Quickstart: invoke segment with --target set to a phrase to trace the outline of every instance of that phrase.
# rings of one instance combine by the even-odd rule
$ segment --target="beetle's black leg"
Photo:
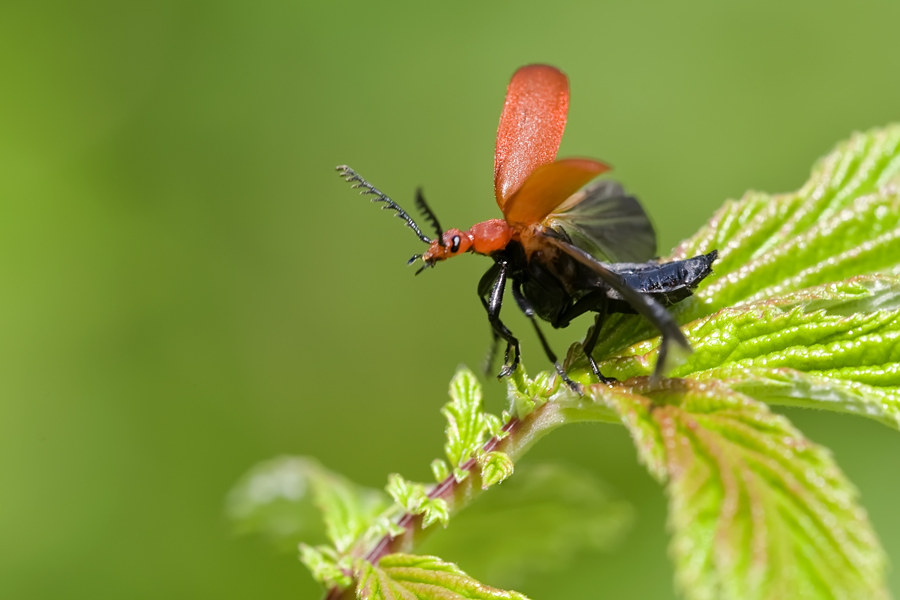
[[[493,365],[499,348],[499,343],[500,337],[492,329],[491,331],[492,339],[490,344],[482,366],[482,370],[485,375],[490,374],[493,369]]]
[[[492,329],[493,338],[491,346],[489,350],[489,360],[492,364],[498,345],[499,339],[504,339],[507,343],[504,355],[504,366],[499,375],[498,379],[509,375],[516,370],[520,360],[519,342],[505,325],[499,318],[499,307],[496,318],[491,317],[491,309],[487,301],[483,301],[488,314]],[[511,365],[510,363],[510,351],[513,350],[513,357]]]
[[[572,320],[588,312],[598,310],[598,306],[605,310],[607,299],[607,290],[603,288],[599,288],[587,294],[557,317],[556,322],[552,323],[555,328],[564,328],[568,326]]]
[[[563,368],[559,363],[555,354],[543,334],[536,320],[534,311],[531,305],[521,292],[521,282],[514,280],[512,288],[513,297],[521,310],[529,319],[533,325],[545,352],[548,358],[554,365],[557,372],[570,389],[582,395],[583,390],[581,385],[571,380],[568,376]]]
[[[488,313],[488,317],[494,333],[507,342],[504,365],[497,378],[511,376],[518,366],[520,359],[519,341],[502,322],[499,317],[509,269],[508,262],[499,262],[496,277],[491,288],[487,300],[482,299]],[[510,351],[514,353],[510,363]],[[482,278],[482,283],[488,275]]]
[[[499,346],[499,342],[501,335],[495,330],[498,326],[506,331],[508,335],[512,335],[506,326],[497,318],[496,325],[491,321],[491,331],[492,339],[483,366],[483,370],[486,376],[491,372],[493,365]],[[483,297],[480,299],[490,319],[491,310],[486,299]],[[505,351],[504,362],[508,364],[509,360],[510,345],[508,343]]]
[[[661,332],[662,336],[654,376],[659,377],[663,375],[671,345],[675,344],[684,352],[691,352],[691,346],[673,318],[663,306],[648,294],[640,292],[630,287],[621,275],[612,271],[608,267],[580,248],[556,238],[546,237],[547,242],[561,249],[586,266],[592,269],[608,285],[621,295],[624,300],[639,314],[643,316]]]
[[[487,300],[496,281],[499,274],[500,266],[495,263],[485,273],[480,279],[478,285],[478,292],[479,298],[486,311],[490,315],[490,308]],[[492,371],[499,345],[500,337],[491,325],[491,341],[482,368],[483,371],[486,376]],[[508,346],[506,360],[508,361]]]
[[[604,301],[602,307],[598,306],[595,310],[597,311],[593,328],[583,345],[583,349],[592,370],[600,383],[612,383],[618,380],[603,376],[592,354],[600,333],[603,322],[606,316],[606,302]]]
[[[589,293],[583,297],[558,317],[553,326],[559,328],[566,327],[574,319],[589,311],[596,311],[595,324],[590,334],[583,344],[583,349],[593,372],[601,383],[610,383],[616,381],[602,375],[592,355],[593,350],[597,342],[603,320],[607,315],[608,296],[605,287]]]

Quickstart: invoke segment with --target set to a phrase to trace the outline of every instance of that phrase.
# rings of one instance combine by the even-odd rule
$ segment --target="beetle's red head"
[[[408,261],[408,265],[421,258],[425,264],[415,273],[418,274],[428,267],[432,267],[438,262],[463,253],[469,250],[472,244],[472,237],[468,232],[464,232],[457,229],[451,229],[445,232],[442,229],[436,216],[427,204],[419,188],[416,195],[416,205],[435,230],[436,235],[434,239],[426,240],[430,247],[422,254],[416,254]]]
[[[457,229],[451,229],[443,233],[439,238],[432,241],[428,250],[421,256],[426,265],[430,267],[436,263],[458,255],[468,251],[471,247],[473,242],[472,236],[470,232],[464,232]]]

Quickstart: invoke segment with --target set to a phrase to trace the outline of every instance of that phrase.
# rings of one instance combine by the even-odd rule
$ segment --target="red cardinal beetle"
[[[417,273],[444,260],[468,252],[492,257],[494,264],[480,280],[477,292],[488,314],[494,340],[492,356],[499,338],[507,342],[504,365],[498,377],[511,375],[520,361],[520,342],[499,318],[506,286],[510,282],[515,302],[533,324],[546,354],[563,380],[575,391],[581,387],[569,378],[540,330],[535,317],[539,317],[557,328],[566,327],[576,316],[594,311],[596,323],[582,346],[594,373],[601,382],[612,381],[603,376],[592,356],[605,316],[612,313],[639,313],[649,320],[662,334],[657,375],[665,368],[667,355],[672,344],[689,351],[689,344],[665,307],[690,296],[694,288],[710,273],[718,252],[663,264],[652,260],[656,254],[656,237],[652,224],[636,198],[625,193],[621,185],[609,179],[596,179],[610,168],[600,161],[584,158],[556,159],[568,113],[569,89],[567,76],[555,67],[536,64],[518,69],[509,84],[497,134],[494,168],[494,194],[504,218],[477,223],[466,231],[455,229],[444,231],[419,190],[415,203],[436,230],[436,238],[429,239],[405,210],[347,166],[337,167],[343,177],[402,218],[429,247],[424,253],[412,256],[409,265],[421,258],[425,264]]]

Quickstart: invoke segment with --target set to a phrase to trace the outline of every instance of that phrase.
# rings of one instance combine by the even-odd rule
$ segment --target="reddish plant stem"
[[[395,551],[395,546],[403,546],[406,537],[412,538],[412,534],[421,527],[423,516],[410,513],[406,513],[397,521],[398,525],[404,528],[404,533],[395,537],[388,534],[378,542],[372,550],[364,556],[366,561],[375,564],[384,556]],[[473,470],[477,464],[475,458],[470,458],[458,468],[471,474],[462,482],[457,482],[456,478],[451,474],[432,489],[427,495],[429,499],[443,498],[444,499],[451,498],[462,483],[469,482],[470,487],[472,478],[477,476],[480,481],[480,476]],[[521,422],[519,419],[513,418],[502,429],[504,439],[514,431]],[[492,452],[502,441],[501,436],[494,436],[481,448],[485,452]]]
[[[405,530],[397,536],[385,535],[362,558],[374,565],[384,556],[412,547],[416,534],[422,535],[423,514],[404,513],[396,523]],[[469,472],[469,476],[460,483],[451,474],[428,492],[428,499],[442,498],[448,501],[452,512],[455,499],[461,491],[463,498],[473,496],[481,487],[481,478],[475,458],[470,458],[458,468]],[[539,414],[545,412],[549,405],[545,404],[523,420],[513,418],[503,426],[501,434],[493,437],[481,447],[485,453],[508,447],[516,432],[523,429],[523,424],[527,423],[527,429],[533,429],[539,420]],[[334,587],[328,590],[325,600],[334,600],[349,599],[355,597],[353,585],[345,589]],[[512,443],[518,448],[522,444]]]
[[[483,452],[504,451],[514,462],[520,457],[539,439],[557,427],[567,422],[591,421],[598,422],[620,422],[613,412],[592,400],[590,395],[574,402],[549,401],[539,407],[523,419],[515,418],[503,426],[501,435],[493,437],[482,446]],[[351,554],[359,556],[372,564],[377,564],[380,559],[389,554],[411,550],[417,540],[437,528],[437,524],[422,529],[424,516],[404,513],[396,523],[404,528],[404,532],[396,536],[386,535],[369,549],[361,548]],[[481,473],[476,460],[472,457],[458,468],[469,472],[469,476],[459,483],[452,474],[431,489],[427,496],[431,499],[441,498],[447,501],[451,513],[468,504],[482,489]],[[330,588],[324,600],[349,600],[355,597],[354,586],[344,589]],[[607,386],[592,386],[603,389]]]
[[[383,557],[396,551],[401,547],[411,545],[416,531],[421,529],[423,518],[421,514],[404,513],[396,523],[404,529],[403,533],[397,536],[386,535],[378,541],[374,547],[363,557],[368,563],[375,564]],[[458,482],[452,474],[432,488],[427,495],[429,499],[453,497],[454,493],[461,484],[467,482],[471,485],[472,479],[476,477],[480,480],[480,475],[472,470],[477,466],[477,462],[473,457],[458,467],[463,471],[467,471],[471,474],[462,482]],[[495,436],[486,442],[482,448],[483,452],[490,452],[495,450],[501,442],[513,432],[521,422],[518,418],[514,418],[502,427],[502,436]],[[339,600],[348,590],[336,588],[330,588],[325,600]]]

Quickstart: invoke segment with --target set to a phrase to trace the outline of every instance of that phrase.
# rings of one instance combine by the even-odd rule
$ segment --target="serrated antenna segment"
[[[436,233],[436,239],[442,247],[445,245],[443,239],[443,230],[436,216],[426,202],[421,187],[416,192],[416,198],[415,202],[417,207],[427,220],[432,226]]]
[[[386,195],[364,179],[350,167],[346,165],[335,167],[342,179],[352,184],[352,188],[357,189],[361,189],[360,195],[375,195],[371,202],[384,202],[382,209],[388,209],[396,211],[395,216],[405,221],[406,225],[414,231],[421,241],[430,244],[432,240],[424,235],[419,227],[406,211]]]

